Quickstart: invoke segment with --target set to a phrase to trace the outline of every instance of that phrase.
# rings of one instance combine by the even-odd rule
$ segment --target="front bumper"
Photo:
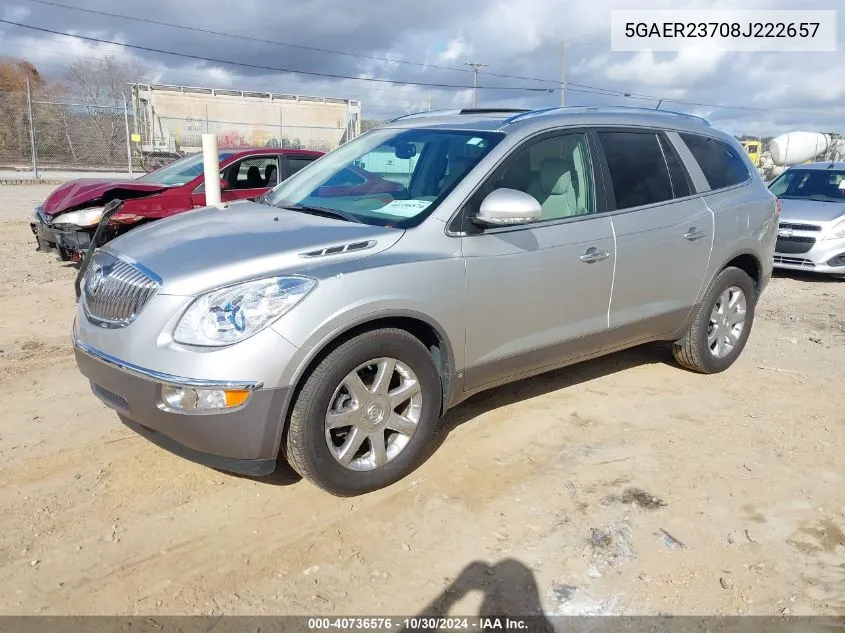
[[[271,474],[275,469],[282,429],[291,391],[288,387],[265,389],[260,383],[198,380],[173,376],[145,369],[117,359],[74,338],[74,351],[79,369],[90,381],[94,394],[108,406],[116,411],[122,422],[157,445],[188,460],[222,470],[254,476]],[[253,391],[248,399],[241,407],[199,413],[174,411],[165,405],[162,396],[162,385],[244,388]]]
[[[818,240],[819,233],[798,232],[789,239],[779,238],[777,247],[774,256],[774,268],[797,270],[828,274],[845,274],[845,238],[824,241]]]
[[[30,227],[35,237],[38,251],[57,254],[64,261],[74,260],[78,261],[80,257],[88,248],[96,228],[60,229],[50,226],[40,217],[36,216],[34,220],[30,221]]]

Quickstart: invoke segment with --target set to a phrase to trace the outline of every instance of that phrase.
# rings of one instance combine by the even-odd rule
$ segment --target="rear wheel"
[[[696,314],[693,322],[685,336],[673,345],[673,354],[677,362],[687,369],[701,373],[716,373],[726,370],[736,361],[746,344],[753,322],[756,299],[755,284],[748,274],[734,266],[721,271],[713,280]]]
[[[441,404],[441,384],[439,375],[429,352],[419,340],[403,330],[383,329],[365,333],[346,342],[330,353],[307,377],[292,409],[284,444],[285,457],[291,466],[302,476],[331,493],[344,496],[365,493],[394,483],[416,467],[437,423]]]

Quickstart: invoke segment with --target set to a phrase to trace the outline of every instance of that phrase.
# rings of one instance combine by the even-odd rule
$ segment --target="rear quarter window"
[[[694,134],[680,133],[679,135],[687,146],[700,167],[712,190],[720,189],[737,185],[749,179],[751,175],[744,159],[736,149],[725,142],[712,138]]]

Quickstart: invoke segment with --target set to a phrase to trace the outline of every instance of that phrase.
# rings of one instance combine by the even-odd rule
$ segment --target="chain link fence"
[[[0,176],[47,178],[51,172],[101,172],[134,175],[159,167],[183,155],[200,152],[202,148],[201,137],[203,133],[217,133],[219,149],[255,147],[306,149],[329,151],[348,140],[345,131],[327,127],[296,125],[265,126],[257,132],[254,123],[239,121],[217,121],[186,118],[160,117],[160,126],[176,132],[168,134],[170,148],[157,155],[145,149],[156,145],[155,140],[143,132],[150,128],[139,123],[129,104],[111,105],[84,104],[33,95],[31,100],[26,92],[0,92]]]

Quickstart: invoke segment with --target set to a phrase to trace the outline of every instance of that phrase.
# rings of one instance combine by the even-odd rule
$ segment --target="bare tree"
[[[114,161],[116,154],[124,151],[125,145],[123,111],[123,95],[129,91],[129,84],[145,80],[148,75],[148,69],[135,58],[124,59],[111,55],[94,60],[82,59],[72,62],[65,73],[65,94],[80,106],[86,125],[102,144],[98,151],[104,152],[110,163]]]

